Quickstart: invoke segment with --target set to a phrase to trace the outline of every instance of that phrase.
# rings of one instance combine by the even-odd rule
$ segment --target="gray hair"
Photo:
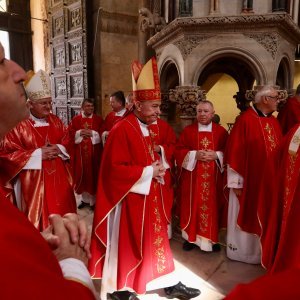
[[[253,102],[254,103],[260,103],[263,96],[267,96],[275,90],[276,92],[276,90],[273,86],[269,85],[267,85],[263,86],[260,90],[259,89],[255,95]]]

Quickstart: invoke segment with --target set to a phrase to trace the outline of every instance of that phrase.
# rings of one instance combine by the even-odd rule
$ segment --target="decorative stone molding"
[[[112,12],[105,11],[102,7],[100,10],[100,20],[101,31],[103,32],[116,33],[130,35],[137,35],[137,32],[138,16],[134,16],[120,13]]]
[[[169,96],[169,92],[161,92],[161,107],[160,105],[161,114],[167,116],[169,111],[170,103]]]
[[[171,89],[169,93],[169,101],[173,101],[176,102],[179,108],[180,114],[180,118],[186,119],[191,119],[195,118],[196,114],[196,107],[199,102],[200,101],[206,99],[206,92],[200,88],[202,87],[197,86],[177,86],[176,89]]]
[[[271,13],[262,15],[254,14],[249,14],[233,16],[215,16],[192,18],[194,17],[177,18],[148,40],[148,46],[152,46],[154,49],[162,47],[177,40],[179,36],[181,37],[185,35],[196,35],[208,34],[217,32],[220,34],[228,32],[243,33],[259,31],[261,28],[265,28],[270,31],[276,32],[280,35],[285,37],[291,43],[296,45],[300,39],[300,29],[296,25],[289,14],[285,13]]]
[[[279,38],[278,34],[274,33],[258,33],[256,34],[243,34],[246,36],[257,41],[260,44],[270,53],[273,59],[275,59],[278,48],[279,42]]]
[[[184,38],[180,40],[174,42],[174,45],[178,47],[181,53],[184,60],[188,57],[188,56],[193,50],[195,48],[202,42],[216,35],[202,35],[200,36],[196,36]]]

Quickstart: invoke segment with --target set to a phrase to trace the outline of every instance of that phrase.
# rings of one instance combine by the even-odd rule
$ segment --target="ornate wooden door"
[[[86,15],[85,0],[49,0],[49,33],[51,56],[51,77],[53,108],[53,112],[62,119],[65,124],[69,123],[72,117],[80,112],[80,106],[83,99],[88,96],[87,64]]]

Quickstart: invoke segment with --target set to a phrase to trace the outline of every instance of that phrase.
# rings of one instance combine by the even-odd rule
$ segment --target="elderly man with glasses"
[[[70,158],[62,142],[65,133],[65,129],[61,120],[56,116],[51,113],[52,107],[52,102],[50,88],[50,80],[48,75],[44,71],[40,70],[35,74],[32,72],[25,83],[25,89],[29,99],[27,103],[30,109],[30,117],[17,125],[4,139],[0,154],[2,161],[2,172],[4,184],[14,188],[15,199],[20,210],[26,214],[29,220],[37,229],[43,230],[49,226],[49,215],[54,214],[62,215],[76,212],[76,203],[70,173],[66,162]]]
[[[267,161],[277,147],[281,139],[281,130],[277,119],[271,115],[277,108],[279,102],[277,90],[271,86],[263,86],[256,94],[252,106],[238,117],[229,137],[225,154],[225,161],[228,175],[227,184],[230,189],[228,215],[227,246],[227,256],[231,259],[248,263],[259,264],[261,259],[261,250],[259,238],[261,231],[257,214],[257,209],[259,201],[262,177],[267,168]]]

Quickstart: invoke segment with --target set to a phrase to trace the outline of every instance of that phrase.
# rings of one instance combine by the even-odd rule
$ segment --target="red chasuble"
[[[263,175],[266,170],[267,160],[278,145],[281,139],[281,130],[277,120],[273,116],[267,117],[260,117],[253,108],[250,108],[239,116],[230,134],[227,144],[225,156],[225,163],[244,178],[242,194],[239,198],[240,208],[237,223],[243,231],[260,235],[261,232],[257,216],[257,208],[259,200],[259,194]]]
[[[167,234],[167,226],[168,218],[162,186],[154,178],[152,181],[149,196],[128,192],[142,178],[144,167],[149,166],[157,159],[153,150],[153,143],[151,136],[146,138],[142,134],[137,118],[131,113],[115,125],[105,146],[101,165],[95,213],[91,247],[92,255],[89,266],[93,278],[101,278],[107,242],[107,217],[114,209],[117,204],[122,203],[119,232],[118,251],[117,290],[128,286],[140,294],[145,293],[147,282],[166,274],[174,270],[174,264]],[[170,126],[165,122],[158,119],[156,140],[158,144],[165,144],[161,141],[170,140]]]
[[[275,274],[267,274],[248,284],[241,284],[236,287],[224,300],[263,300],[270,299],[274,300],[293,299],[300,299],[299,279],[300,277],[300,269],[289,269],[289,270]]]
[[[116,113],[113,111],[111,111],[106,117],[103,124],[102,131],[102,132],[106,131],[110,131],[113,127],[116,122],[120,120],[123,116],[116,116]]]
[[[266,177],[264,183],[269,188],[267,180],[271,178],[274,182],[273,189],[267,188],[268,194],[264,193],[262,198],[263,200],[262,205],[260,205],[259,216],[261,220],[262,228],[262,262],[265,267],[272,272],[279,272],[294,268],[300,269],[300,242],[297,236],[300,229],[300,221],[299,217],[300,205],[300,152],[299,147],[296,153],[289,151],[289,147],[292,140],[299,143],[300,134],[294,134],[299,127],[297,124],[287,135],[276,153],[270,176]]]
[[[296,124],[300,123],[300,101],[298,101],[296,97],[293,97],[288,99],[285,105],[281,108],[277,117],[278,120],[282,129],[283,135],[287,134],[289,130],[295,126]]]
[[[74,182],[74,188],[77,194],[81,194],[85,191],[91,195],[96,195],[98,176],[102,152],[102,146],[101,142],[97,144],[93,145],[91,138],[84,138],[79,144],[75,144],[75,135],[78,130],[83,129],[88,129],[93,130],[98,133],[101,139],[101,134],[100,132],[103,121],[101,117],[93,114],[92,118],[88,118],[84,117],[83,118],[81,114],[74,117],[69,125],[68,130],[70,136],[70,140],[69,151],[71,158],[71,166]]]
[[[207,162],[197,161],[196,165],[193,171],[188,171],[182,167],[189,151],[198,150],[211,150],[224,152],[224,150],[228,134],[224,128],[216,124],[212,123],[212,132],[198,132],[198,122],[186,127],[180,136],[176,149],[175,156],[178,167],[181,168],[180,173],[179,186],[180,223],[181,229],[187,233],[189,242],[196,242],[197,236],[204,237],[214,243],[218,243],[219,219],[219,212],[225,201],[222,191],[222,180],[220,171],[215,161]]]
[[[3,180],[6,185],[13,183],[19,178],[21,186],[21,201],[22,209],[30,221],[37,228],[41,230],[45,229],[49,225],[48,216],[53,213],[63,215],[71,212],[76,213],[76,205],[74,193],[72,187],[72,182],[69,170],[66,162],[59,157],[52,160],[42,160],[42,170],[22,170],[30,158],[31,154],[37,149],[47,144],[60,144],[64,135],[64,126],[59,118],[51,114],[47,119],[49,126],[38,127],[34,127],[34,121],[30,120],[26,120],[20,123],[11,132],[7,134],[2,144],[0,156],[2,160],[2,172]]]
[[[0,239],[1,243],[0,252],[0,263],[1,267],[0,278],[1,285],[0,294],[0,299],[22,299],[26,300],[39,299],[51,300],[56,299],[94,299],[92,292],[85,286],[77,282],[65,279],[62,274],[61,269],[55,257],[51,252],[49,247],[38,231],[28,221],[9,201],[0,195]]]

